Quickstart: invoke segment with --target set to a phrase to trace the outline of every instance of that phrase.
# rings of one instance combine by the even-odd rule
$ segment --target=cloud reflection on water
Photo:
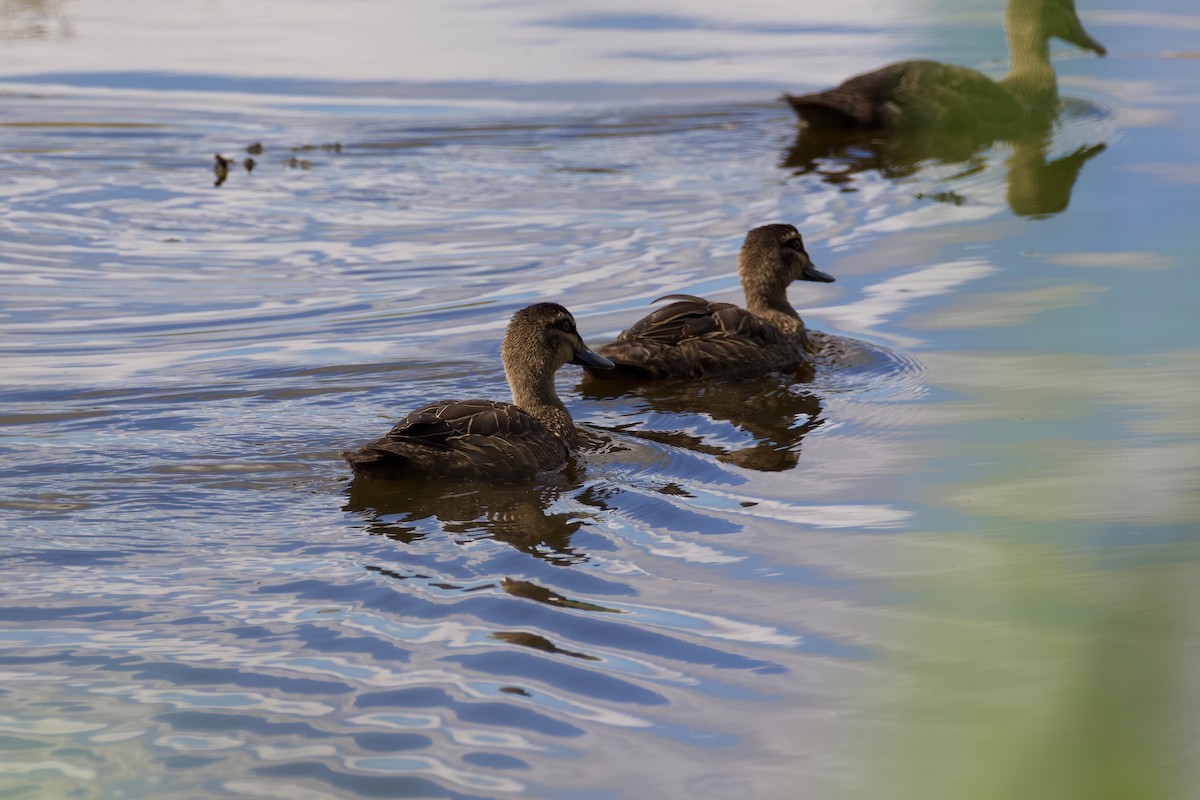
[[[288,2],[286,14],[266,1],[186,0],[165,7],[149,0],[126,0],[118,13],[87,3],[63,3],[72,31],[68,48],[34,40],[14,41],[0,53],[0,74],[149,72],[321,78],[361,82],[388,80],[422,83],[446,81],[503,82],[598,82],[667,83],[794,82],[797,72],[814,85],[847,73],[859,60],[886,61],[898,31],[908,16],[907,4],[849,0],[827,9],[769,0],[750,0],[734,7],[711,0],[696,0],[681,14],[679,4],[622,2],[576,7],[565,15],[560,4],[543,2],[503,3],[466,0],[393,3],[382,0],[363,0],[340,6],[334,14],[319,0]],[[871,24],[846,23],[847,19],[869,19]],[[329,56],[314,61],[312,52]]]

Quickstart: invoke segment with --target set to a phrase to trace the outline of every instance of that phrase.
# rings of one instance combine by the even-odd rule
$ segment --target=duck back
[[[1022,120],[1027,112],[1005,87],[973,69],[922,60],[895,63],[851,78],[831,89],[806,95],[785,95],[786,100],[805,124],[816,128],[954,130],[1007,128]]]
[[[689,295],[670,295],[676,301],[656,310],[626,330],[613,342],[598,348],[598,352],[617,365],[614,370],[604,372],[588,370],[589,374],[601,379],[646,378],[753,377],[777,371],[796,371],[804,362],[803,328],[798,336],[787,333],[747,310],[729,303],[713,302]]]
[[[486,400],[436,401],[415,410],[395,425],[385,436],[343,455],[357,475],[381,479],[440,478],[471,480],[484,478],[492,482],[512,482],[529,480],[539,472],[558,469],[565,464],[568,454],[567,443],[529,413],[512,404]]]

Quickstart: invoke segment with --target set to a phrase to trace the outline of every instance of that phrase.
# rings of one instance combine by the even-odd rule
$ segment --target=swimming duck
[[[505,331],[500,355],[513,400],[513,404],[480,399],[434,402],[413,411],[381,438],[343,455],[357,475],[373,478],[400,479],[408,478],[483,479],[497,483],[529,480],[539,472],[560,469],[577,441],[572,418],[555,392],[554,373],[566,363],[582,364],[594,369],[611,369],[614,365],[588,348],[578,333],[574,319],[567,309],[555,303],[539,303],[517,311]]]
[[[769,224],[749,230],[738,256],[738,269],[746,300],[746,308],[687,295],[668,295],[655,301],[674,300],[623,331],[616,340],[596,350],[617,366],[606,375],[584,366],[589,375],[600,378],[694,378],[712,376],[751,378],[774,372],[794,371],[805,363],[808,343],[803,322],[787,298],[787,286],[796,279],[830,283],[836,279],[814,267],[796,227],[788,224]]]
[[[1074,0],[1008,0],[1005,23],[1011,62],[1009,72],[998,82],[972,69],[923,60],[899,62],[851,78],[834,88],[809,95],[783,95],[805,125],[818,128],[934,130],[989,130],[1001,135],[1044,127],[1054,119],[1058,101],[1056,75],[1049,59],[1049,39],[1054,36],[1104,57],[1107,50],[1085,31],[1075,9]]]

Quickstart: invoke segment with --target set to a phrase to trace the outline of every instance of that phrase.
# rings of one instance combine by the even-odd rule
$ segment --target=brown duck
[[[502,341],[501,358],[514,403],[479,400],[438,401],[419,408],[400,421],[383,437],[343,455],[358,476],[388,479],[429,478],[476,480],[503,483],[531,480],[537,473],[562,468],[577,440],[572,418],[555,392],[554,373],[567,362],[598,369],[612,369],[612,363],[589,349],[578,333],[574,319],[567,309],[555,303],[539,303],[515,312]]]
[[[658,300],[676,300],[640,320],[610,343],[598,348],[598,352],[617,366],[605,374],[584,366],[589,375],[600,378],[695,378],[713,376],[748,378],[798,370],[806,361],[807,339],[803,322],[786,297],[788,285],[796,279],[830,283],[836,279],[814,267],[796,227],[786,224],[771,224],[752,229],[747,235],[738,256],[738,269],[746,300],[746,308],[686,295],[669,295]]]
[[[1056,75],[1049,59],[1049,41],[1053,36],[1103,56],[1107,51],[1083,29],[1072,0],[1009,0],[1006,11],[1005,26],[1010,54],[1010,70],[998,82],[972,69],[922,60],[899,62],[850,78],[835,88],[809,95],[783,95],[805,125],[817,128],[883,129],[946,131],[981,130],[1005,137],[1047,125],[1056,114],[1058,102]]]

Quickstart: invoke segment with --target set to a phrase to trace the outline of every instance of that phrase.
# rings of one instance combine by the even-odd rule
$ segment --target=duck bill
[[[1061,39],[1084,50],[1088,50],[1102,57],[1106,55],[1106,48],[1088,34],[1078,17],[1074,16],[1067,25],[1067,29],[1058,34]]]
[[[1106,55],[1106,48],[1089,35],[1080,27],[1077,35],[1070,38],[1062,37],[1068,42],[1086,50],[1092,51],[1097,55],[1102,57]]]
[[[581,345],[580,349],[575,350],[573,357],[569,362],[576,365],[601,369],[610,370],[616,368],[613,362],[594,352],[585,345]]]
[[[802,280],[818,282],[835,282],[836,278],[816,268],[810,260],[806,258],[806,262],[803,268],[800,276]]]

